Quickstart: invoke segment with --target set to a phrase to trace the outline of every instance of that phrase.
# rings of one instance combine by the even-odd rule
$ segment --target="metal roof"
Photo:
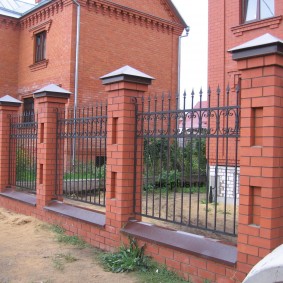
[[[57,85],[53,84],[50,84],[34,92],[34,94],[40,93],[43,92],[50,92],[59,93],[70,94],[72,93],[62,88]]]
[[[33,4],[18,0],[0,0],[0,15],[3,15],[16,18],[19,18],[25,13],[36,6],[37,5]]]
[[[23,102],[10,96],[11,95],[6,95],[0,98],[0,102],[5,102],[18,103],[22,104]]]
[[[24,15],[52,1],[53,0],[45,0],[38,2],[40,3],[34,4],[29,3],[19,0],[0,0],[0,15],[3,15],[16,18],[19,18]],[[184,27],[187,27],[187,25],[183,18],[171,0],[166,0],[172,10],[179,19]]]
[[[241,50],[260,46],[267,45],[275,43],[283,43],[283,40],[272,35],[268,33],[265,34],[238,46],[228,50],[230,52]]]
[[[99,78],[102,79],[116,76],[123,75],[127,75],[139,77],[151,79],[155,79],[154,78],[142,72],[127,65],[114,71]]]

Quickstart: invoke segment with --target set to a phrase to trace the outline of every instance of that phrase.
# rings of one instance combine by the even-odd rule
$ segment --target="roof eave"
[[[54,0],[45,0],[43,1],[42,1],[30,9],[23,13],[21,17],[23,17],[29,14],[30,13],[34,12],[36,9],[40,8],[45,5],[48,4]]]
[[[22,13],[17,12],[3,7],[1,7],[0,12],[1,10],[15,15],[14,17],[12,15],[8,15],[2,14],[1,15],[9,17],[17,18],[20,18],[22,14]]]
[[[187,23],[185,21],[175,6],[171,0],[166,0],[168,4],[173,11],[180,21],[184,28],[188,27]]]

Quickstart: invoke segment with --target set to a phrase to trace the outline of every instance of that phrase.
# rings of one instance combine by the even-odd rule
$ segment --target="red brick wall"
[[[220,0],[209,0],[209,46],[208,78],[209,84],[214,90],[218,84],[223,88],[229,83],[232,88],[235,85],[241,72],[238,71],[236,62],[233,61],[231,54],[227,52],[230,49],[255,38],[264,34],[269,33],[282,39],[283,37],[283,21],[276,18],[283,15],[283,2],[280,0],[275,0],[275,15],[275,20],[267,19],[260,21],[242,25],[241,20],[241,0],[230,0],[229,2]]]
[[[17,73],[19,45],[19,29],[17,25],[17,21],[12,20],[8,17],[0,16],[0,54],[1,58],[0,63],[0,97],[7,95],[16,96],[17,92]]]
[[[232,55],[227,51],[230,49],[255,38],[264,34],[269,33],[279,38],[283,39],[283,22],[280,16],[283,17],[283,2],[280,0],[275,0],[275,17],[273,18],[247,24],[242,24],[241,17],[241,0],[232,0],[228,2],[220,0],[209,0],[209,30],[208,34],[209,38],[208,51],[208,85],[212,88],[211,101],[211,105],[214,106],[217,104],[217,98],[216,91],[218,84],[223,92],[229,83],[231,89],[229,105],[236,105],[236,100],[235,87],[241,77],[241,71],[238,70],[237,63],[232,60]],[[229,157],[232,163],[234,162],[235,150],[229,150]],[[221,95],[220,104],[224,106],[227,102],[225,100],[225,95]],[[225,156],[225,152],[220,147],[219,156],[220,160]],[[213,152],[210,157],[211,163],[215,157]]]
[[[38,19],[32,24],[29,23],[32,15],[28,15],[21,20],[20,42],[19,47],[20,51],[19,55],[18,74],[18,93],[21,95],[31,95],[36,90],[51,83],[57,84],[61,84],[63,88],[70,89],[71,85],[71,71],[73,62],[71,59],[72,47],[75,45],[72,37],[72,21],[73,7],[72,5],[56,7],[56,4],[46,6],[50,8],[50,14]],[[46,59],[49,60],[46,68],[33,71],[28,67],[34,63],[34,48],[33,29],[50,20],[52,21],[49,27],[46,38]]]
[[[168,8],[168,4],[166,4],[167,0],[159,0],[155,1],[149,0],[139,0],[139,7],[137,8],[135,1],[129,0],[113,0],[115,1],[111,1],[121,5],[126,6],[131,8],[137,10],[156,16],[160,18],[168,20],[172,20],[172,12],[170,16],[170,12]]]
[[[126,65],[130,65],[156,78],[150,90],[154,92],[169,91],[175,94],[177,87],[177,77],[178,37],[181,33],[183,28],[179,23],[172,21],[165,5],[158,1],[144,1],[145,3],[138,5],[129,1],[117,1],[120,5],[131,6],[127,14],[122,11],[111,10],[109,5],[103,6],[95,6],[93,2],[87,5],[81,2],[81,27],[79,65],[79,92],[78,99],[79,105],[93,102],[96,97],[104,91],[99,78],[109,72]],[[20,20],[21,30],[12,34],[10,29],[5,30],[1,28],[0,36],[10,46],[5,53],[10,52],[14,56],[7,54],[7,65],[13,66],[13,70],[8,70],[9,77],[8,84],[14,97],[31,96],[34,91],[51,83],[59,84],[66,89],[74,92],[75,56],[76,24],[76,6],[69,1],[57,1],[45,6],[40,10],[42,14],[31,13]],[[44,24],[47,30],[46,49],[46,58],[48,62],[47,67],[34,70],[29,67],[34,63],[34,44],[33,33]],[[144,12],[155,15],[147,18]],[[141,9],[142,13],[132,9]],[[0,51],[7,45],[1,45]],[[7,89],[1,82],[0,91],[3,86]],[[17,47],[20,52],[14,52]],[[73,94],[70,102],[73,103]]]
[[[241,156],[240,160],[241,164],[239,217],[238,258],[237,268],[240,270],[248,272],[258,261],[278,246],[283,243],[283,234],[282,223],[283,219],[282,208],[282,202],[283,198],[282,189],[282,182],[283,170],[281,164],[283,157],[283,151],[281,146],[282,140],[282,131],[281,122],[283,115],[283,109],[281,105],[283,85],[283,74],[282,70],[283,62],[283,57],[279,55],[267,55],[262,57],[243,59],[238,62],[238,66],[242,73],[241,126]]]
[[[158,29],[150,26],[147,27],[145,23],[141,24],[139,19],[135,24],[134,20],[129,21],[129,18],[116,17],[115,15],[103,14],[102,11],[97,12],[93,9],[82,8],[81,17],[81,38],[80,57],[79,98],[79,102],[83,104],[93,100],[96,95],[103,90],[99,78],[108,73],[125,65],[129,65],[152,76],[156,79],[148,91],[170,91],[175,93],[177,86],[177,63],[178,35],[162,28]]]

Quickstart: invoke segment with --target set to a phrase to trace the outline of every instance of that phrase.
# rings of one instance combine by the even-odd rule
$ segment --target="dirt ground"
[[[10,212],[0,208],[0,283],[73,283],[82,282],[86,283],[90,282],[105,283],[111,282],[120,283],[128,283],[139,282],[132,274],[115,274],[104,271],[95,259],[95,250],[90,248],[80,249],[76,247],[59,243],[55,240],[55,234],[47,228],[47,225],[33,218]]]
[[[220,233],[209,232],[205,228],[207,224],[207,229],[234,234],[234,220],[236,224],[235,229],[237,234],[238,212],[238,205],[235,206],[235,211],[233,201],[227,201],[226,207],[223,200],[218,202],[216,207],[214,203],[207,203],[206,198],[206,194],[202,193],[198,195],[197,193],[193,194],[185,193],[168,194],[168,199],[164,193],[160,195],[157,193],[153,196],[151,192],[147,195],[144,191],[142,202],[142,213],[150,216],[154,216],[156,219],[146,217],[141,218],[143,221],[167,228],[200,235],[232,243],[236,243],[237,239],[238,238]],[[90,209],[94,208],[92,204],[84,203],[69,199],[65,199],[64,202],[77,206],[78,205]],[[105,207],[94,206],[95,210],[99,210],[105,213]],[[189,227],[192,226],[197,226],[204,229],[202,230]],[[168,222],[157,219],[158,218],[167,219],[172,222]],[[181,222],[186,225],[174,224],[172,221],[179,223]]]
[[[226,208],[223,202],[218,202],[216,207],[214,203],[206,203],[206,194],[194,194],[184,193],[183,195],[179,193],[174,194],[169,194],[167,199],[165,195],[159,196],[158,194],[153,198],[150,193],[147,197],[147,207],[145,206],[146,202],[146,196],[143,194],[143,213],[152,216],[159,217],[166,219],[166,213],[168,219],[172,221],[191,224],[189,225],[180,225],[168,222],[147,218],[143,221],[172,229],[202,235],[220,240],[236,243],[236,237],[232,237],[227,235],[219,234],[203,230],[191,228],[189,227],[192,225],[204,228],[207,220],[207,227],[212,230],[233,233],[234,217],[234,212],[236,216],[235,222],[237,223],[238,211],[238,206],[236,206],[236,210],[234,211],[234,205],[230,203],[226,203]],[[160,210],[160,217],[159,215],[159,208]]]

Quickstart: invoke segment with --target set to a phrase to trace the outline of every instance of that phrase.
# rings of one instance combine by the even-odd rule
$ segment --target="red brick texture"
[[[134,157],[135,145],[135,116],[136,98],[141,97],[148,88],[148,86],[135,83],[119,82],[105,86],[108,93],[108,123],[107,127],[108,131],[107,146],[107,182],[106,186],[111,189],[106,194],[106,224],[114,228],[118,231],[127,223],[130,218],[134,218],[134,204],[133,199],[134,193],[133,189],[135,185],[135,161]],[[137,187],[140,192],[140,186]]]
[[[209,13],[208,36],[208,84],[212,90],[216,90],[218,84],[223,92],[228,84],[231,88],[230,97],[230,105],[236,105],[235,86],[239,83],[241,84],[242,72],[240,67],[232,59],[232,55],[227,51],[266,33],[269,33],[279,38],[283,39],[283,24],[282,20],[283,10],[283,2],[280,0],[274,0],[275,4],[275,17],[258,21],[247,23],[243,23],[242,18],[242,3],[245,0],[230,0],[229,2],[220,0],[209,0]],[[211,99],[211,105],[214,106],[217,104],[217,97],[216,92],[212,92]],[[232,165],[234,161],[235,151],[233,149],[228,152]],[[249,90],[250,95],[258,96],[259,89],[254,88]],[[222,95],[219,103],[224,106],[227,101],[225,101],[225,95]],[[220,148],[219,153],[219,157],[226,156],[225,150]],[[249,61],[250,67],[260,59],[256,58]],[[242,83],[248,85],[249,81],[242,82]],[[211,155],[211,163],[213,163],[213,159]]]
[[[282,190],[283,176],[282,162],[283,162],[282,140],[283,134],[282,122],[283,112],[283,57],[280,55],[267,55],[259,57],[244,59],[237,62],[242,78],[241,107],[241,133],[240,150],[241,154],[240,161],[241,163],[239,221],[239,227],[238,248],[239,254],[237,266],[238,271],[247,272],[262,258],[268,253],[278,246],[283,243],[283,230],[282,226],[283,216],[282,204],[283,196]]]
[[[42,207],[46,206],[53,199],[57,199],[56,192],[56,179],[55,177],[57,173],[58,180],[62,179],[58,174],[62,171],[57,171],[56,161],[57,161],[56,155],[57,151],[56,132],[56,112],[53,110],[58,109],[59,112],[64,107],[68,100],[67,98],[60,98],[43,96],[41,97],[35,98],[35,106],[38,110],[38,119],[39,131],[38,135],[39,137],[37,147],[37,185],[36,183],[37,191],[37,206]]]
[[[103,95],[104,89],[101,85],[99,78],[107,73],[124,65],[129,65],[153,76],[155,80],[149,90],[153,92],[169,91],[175,94],[177,87],[178,36],[182,33],[184,27],[165,1],[151,1],[147,0],[137,1],[101,1],[80,1],[81,7],[78,96],[78,104],[83,105],[95,102],[97,98]],[[51,83],[60,84],[63,88],[74,92],[75,57],[76,27],[76,6],[71,0],[56,0],[23,17],[19,20],[13,20],[0,16],[0,37],[2,43],[0,49],[1,58],[0,79],[0,97],[7,93],[19,99],[31,96],[34,91]],[[47,30],[46,43],[46,61],[41,64],[34,64],[34,34],[42,30]],[[74,97],[70,97],[70,103],[72,106]]]
[[[17,113],[19,109],[19,106],[14,106],[0,105],[0,159],[0,191],[3,191],[9,184],[9,158],[10,158],[9,154],[10,150],[10,118],[9,116]]]
[[[275,4],[275,16],[276,17],[250,23],[242,24],[242,13],[241,0],[231,0],[228,2],[220,0],[209,0],[209,43],[208,82],[212,89],[215,89],[219,85],[224,88],[229,83],[232,89],[238,81],[241,76],[242,72],[237,65],[232,59],[232,57],[228,50],[255,38],[264,34],[269,33],[276,37],[283,38],[283,24],[282,20],[283,10],[283,2],[280,0],[274,0]],[[259,59],[253,59],[248,63],[250,64]]]
[[[78,235],[94,246],[109,251],[114,251],[123,243],[128,243],[128,238],[119,231],[129,219],[135,216],[133,212],[134,174],[134,142],[135,98],[141,95],[147,90],[148,86],[134,83],[119,82],[105,86],[108,93],[108,135],[106,201],[106,225],[102,228],[86,222],[48,211],[44,208],[52,199],[56,198],[55,191],[54,176],[56,167],[54,162],[55,158],[55,116],[54,107],[63,107],[66,99],[51,97],[41,97],[35,98],[36,104],[40,111],[38,119],[39,126],[38,157],[38,175],[42,169],[41,177],[37,182],[37,203],[36,207],[4,197],[0,197],[0,205],[13,211],[36,217],[44,221],[62,226],[71,235]],[[167,265],[169,269],[173,270],[185,278],[195,283],[208,279],[212,282],[228,282],[238,283],[242,281],[244,273],[235,269],[235,267],[227,266],[210,260],[162,246],[151,242],[146,242],[146,254],[150,256],[159,262]],[[141,186],[137,184],[137,195]],[[145,241],[139,241],[141,246]],[[6,178],[0,174],[1,177]]]
[[[17,71],[18,65],[19,43],[19,37],[20,31],[16,20],[8,18],[9,17],[0,16],[0,52],[1,56],[0,65],[0,97],[8,94],[17,98],[17,85],[18,75]]]

